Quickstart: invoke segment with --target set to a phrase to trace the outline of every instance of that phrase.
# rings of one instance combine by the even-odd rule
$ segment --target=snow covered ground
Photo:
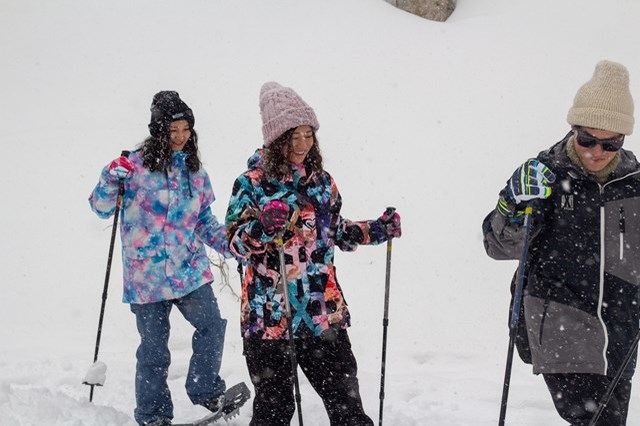
[[[577,88],[589,78],[598,59],[622,61],[629,68],[636,102],[640,102],[639,3],[635,1],[555,0],[520,2],[509,0],[461,0],[448,23],[429,22],[394,8],[382,0],[152,1],[0,0],[0,110],[4,159],[0,176],[0,426],[133,425],[133,379],[137,338],[133,316],[121,301],[120,256],[117,245],[99,359],[108,365],[106,385],[97,389],[93,404],[88,402],[88,388],[80,383],[92,360],[111,224],[95,217],[86,200],[104,164],[144,139],[152,94],[160,90],[176,89],[194,110],[203,159],[218,196],[213,212],[223,218],[234,178],[244,170],[246,159],[261,143],[258,95],[261,84],[272,79],[295,89],[316,111],[321,125],[319,137],[328,168],[342,190],[345,217],[356,219],[377,217],[387,205],[395,205],[403,216],[404,237],[394,243],[385,408],[386,425],[489,426],[497,422],[507,345],[508,284],[516,263],[491,261],[484,253],[480,225],[485,214],[495,205],[497,193],[517,164],[560,139],[568,129],[565,118]],[[365,409],[377,420],[384,288],[385,248],[364,246],[355,253],[338,253],[336,262],[354,320],[350,333],[359,365]],[[542,380],[519,360],[515,361],[507,424],[561,426]],[[190,405],[183,388],[190,348],[190,328],[176,312],[171,341],[173,360],[170,377],[177,421],[202,417],[204,409]],[[221,307],[229,322],[223,368],[228,384],[249,380],[241,353],[238,303],[229,290],[216,287]],[[328,424],[321,402],[303,380],[302,403],[307,426]],[[636,389],[632,397],[629,425],[640,424],[640,395]],[[247,425],[251,413],[248,405],[230,425]],[[632,135],[627,146],[639,152],[638,136]],[[232,271],[231,281],[237,291],[239,277]]]

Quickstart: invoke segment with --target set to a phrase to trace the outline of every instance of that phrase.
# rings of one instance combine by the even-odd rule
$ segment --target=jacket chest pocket
[[[608,203],[605,207],[605,228],[604,232],[605,260],[605,271],[633,284],[640,285],[640,200],[635,198],[615,201]]]

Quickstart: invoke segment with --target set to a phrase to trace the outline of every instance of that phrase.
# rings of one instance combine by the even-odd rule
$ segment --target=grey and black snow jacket
[[[557,175],[549,199],[533,201],[532,231],[526,269],[526,280],[524,292],[524,314],[534,373],[592,373],[613,376],[620,366],[638,330],[639,321],[640,255],[640,165],[631,151],[621,150],[621,161],[606,183],[601,185],[568,158],[566,146],[570,139],[568,134],[564,140],[538,155],[537,159],[549,167]],[[507,219],[493,210],[485,219],[483,226],[485,250],[493,259],[520,259],[523,244],[524,230],[520,222]],[[636,355],[625,373],[625,377],[633,376]]]

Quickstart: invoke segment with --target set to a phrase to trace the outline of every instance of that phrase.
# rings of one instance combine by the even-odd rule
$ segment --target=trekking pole
[[[244,284],[244,279],[243,266],[241,261],[238,261],[237,271],[239,274],[239,276],[241,284],[240,288],[242,289],[242,288]]]
[[[384,392],[385,379],[386,361],[387,331],[389,321],[388,320],[389,297],[390,289],[391,256],[392,250],[392,237],[387,240],[386,274],[385,277],[385,294],[384,303],[383,326],[383,338],[381,364],[381,378],[379,400],[380,398],[379,417],[379,426],[382,426],[383,418]],[[389,217],[393,216],[396,208],[388,207],[385,212]]]
[[[124,183],[124,179],[120,178],[119,181],[119,189],[114,214],[114,218],[109,249],[106,270],[105,278],[102,296],[102,301],[98,325],[93,362],[96,363],[98,357],[105,307],[108,291],[108,287],[114,248],[115,238],[117,231],[118,219],[123,197],[125,190]],[[94,391],[95,383],[84,382],[83,384],[86,384],[90,386],[90,403],[92,400]],[[128,157],[131,152],[124,150],[126,151],[122,151],[121,156]]]
[[[588,426],[595,426],[598,420],[608,403],[622,375],[631,361],[640,341],[640,329],[636,334],[631,347],[627,353],[620,368],[619,368],[606,390],[606,391],[598,405],[598,409],[589,422]]]
[[[533,210],[530,206],[525,207],[524,224],[524,240],[523,249],[520,260],[517,273],[516,285],[513,302],[509,331],[509,344],[506,363],[500,414],[498,426],[504,426],[505,422],[506,413],[512,366],[515,341],[520,310],[524,283],[524,273],[527,257],[529,244],[531,215]]]
[[[291,315],[291,309],[288,292],[288,288],[286,274],[285,259],[283,241],[283,232],[280,232],[277,237],[277,243],[279,255],[280,273],[280,283],[282,288],[281,290],[284,298],[285,306],[285,315],[288,327],[290,354],[291,360],[292,376],[294,384],[295,398],[297,408],[299,425],[303,426],[303,422],[301,406],[301,399],[300,390],[297,372],[297,363]]]

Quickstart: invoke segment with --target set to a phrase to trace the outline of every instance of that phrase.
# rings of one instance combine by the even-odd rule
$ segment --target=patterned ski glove
[[[272,235],[283,229],[288,219],[289,213],[289,206],[281,201],[279,200],[273,200],[266,204],[260,216],[260,222],[265,233]]]
[[[525,162],[514,172],[507,185],[500,193],[497,210],[502,216],[510,218],[524,214],[518,209],[518,205],[533,199],[545,199],[551,195],[551,188],[547,185],[555,181],[555,175],[547,166],[535,159],[530,159]]]
[[[121,156],[110,163],[109,168],[109,174],[119,179],[128,179],[133,175],[134,171],[134,167],[130,160],[126,156]]]
[[[397,238],[401,237],[402,233],[401,228],[401,218],[399,214],[395,212],[395,208],[389,207],[378,219],[382,226],[387,238]]]

